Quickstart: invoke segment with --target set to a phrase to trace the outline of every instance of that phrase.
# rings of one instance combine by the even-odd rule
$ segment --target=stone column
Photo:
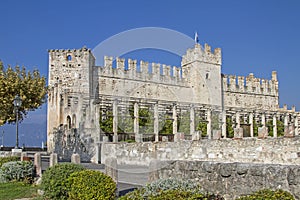
[[[266,125],[266,120],[265,113],[262,113],[261,118],[262,127],[265,127]]]
[[[227,127],[226,122],[226,111],[225,109],[222,113],[222,134],[223,138],[224,138],[228,137],[226,135],[226,125]]]
[[[158,110],[158,106],[157,102],[154,106],[154,130],[155,138],[155,142],[158,142],[159,140],[159,114]]]
[[[190,135],[192,135],[192,137],[195,133],[195,112],[194,107],[195,106],[191,105],[190,110]]]
[[[50,154],[49,167],[51,167],[58,163],[58,158],[56,153],[52,153]]]
[[[274,114],[273,117],[273,137],[277,137],[277,121],[276,114]]]
[[[240,128],[240,112],[236,112],[236,128]]]
[[[81,162],[80,155],[76,153],[77,154],[72,154],[71,159],[71,163],[80,164]]]
[[[39,153],[35,153],[34,156],[34,165],[36,170],[36,174],[40,177],[42,176],[42,169],[41,154]]]
[[[298,130],[299,132],[298,127],[298,116],[296,113],[295,118],[295,136],[299,135],[299,133]]]
[[[134,125],[135,141],[138,142],[142,142],[140,141],[139,128],[139,107],[138,103],[134,103]]]
[[[287,136],[289,131],[288,128],[289,130],[288,123],[288,115],[289,114],[285,113],[284,120],[284,134],[286,135],[287,133]]]
[[[212,139],[212,133],[211,135],[212,131],[212,126],[211,111],[212,113],[211,109],[208,109],[207,112],[207,123],[208,121],[207,126],[207,133],[208,139]]]
[[[250,129],[250,136],[253,137],[254,137],[254,128],[253,119],[254,118],[253,115],[252,111],[249,115],[249,119]]]
[[[177,132],[177,107],[175,103],[173,106],[173,134],[175,135]]]
[[[117,100],[114,100],[113,103],[113,131],[114,135],[113,138],[113,142],[118,142],[118,132],[117,134],[118,130],[118,109]]]

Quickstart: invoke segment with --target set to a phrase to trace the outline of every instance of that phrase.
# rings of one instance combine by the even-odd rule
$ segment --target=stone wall
[[[215,194],[221,194],[227,199],[234,199],[239,196],[249,194],[262,189],[282,189],[288,191],[294,195],[296,199],[300,199],[300,165],[285,165],[241,163],[221,163],[197,161],[152,161],[150,167],[150,175],[149,179],[153,181],[153,180],[170,177],[184,179],[190,179],[199,183],[203,188],[205,190]]]
[[[256,163],[273,164],[277,164],[300,165],[300,137],[298,136],[294,138],[270,138],[266,139],[248,138],[237,140],[228,139],[214,140],[185,141],[175,142],[157,142],[153,143],[149,142],[145,143],[103,143],[101,151],[101,159],[104,160],[108,157],[112,157],[117,158],[119,164],[149,165],[150,161],[154,159],[161,160],[196,160],[203,161],[226,162]]]

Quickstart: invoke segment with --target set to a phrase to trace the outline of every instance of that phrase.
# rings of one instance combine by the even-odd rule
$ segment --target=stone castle
[[[107,140],[106,136],[110,134],[112,142],[120,142],[120,125],[122,130],[126,130],[126,126],[131,126],[133,138],[138,142],[142,142],[146,136],[153,136],[152,140],[157,142],[161,140],[160,133],[162,122],[169,120],[172,124],[172,129],[175,141],[182,139],[200,140],[201,136],[197,127],[200,121],[206,122],[207,139],[219,139],[228,137],[227,118],[231,119],[235,138],[254,137],[255,124],[259,125],[258,136],[263,138],[270,137],[266,122],[271,122],[273,128],[272,137],[277,137],[277,125],[280,120],[284,125],[284,135],[291,137],[299,134],[299,114],[293,106],[289,111],[286,106],[280,109],[279,104],[278,81],[276,72],[272,72],[270,79],[260,79],[251,74],[247,77],[222,74],[222,56],[220,47],[213,50],[206,43],[203,47],[197,43],[182,56],[181,67],[135,60],[109,57],[105,56],[103,66],[95,66],[95,58],[90,49],[85,48],[70,50],[49,50],[49,78],[47,140],[49,152],[56,152],[66,158],[74,152],[80,153],[84,159],[99,162],[100,143]],[[151,113],[151,133],[144,133],[138,122],[143,119],[139,114],[139,109],[148,109]],[[107,133],[100,128],[99,121],[108,116],[112,117],[112,133]],[[183,134],[180,130],[180,120],[184,113],[188,118],[188,125]],[[124,124],[125,118],[130,118],[131,123]],[[130,109],[134,109],[130,117]]]

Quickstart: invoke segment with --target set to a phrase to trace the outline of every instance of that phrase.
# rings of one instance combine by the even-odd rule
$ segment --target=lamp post
[[[16,118],[16,144],[15,149],[18,149],[19,147],[18,131],[18,122],[19,108],[20,108],[22,104],[22,99],[18,96],[20,95],[16,95],[13,102],[15,110]]]

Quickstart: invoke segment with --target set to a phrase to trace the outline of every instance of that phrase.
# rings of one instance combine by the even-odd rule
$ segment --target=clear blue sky
[[[172,29],[193,37],[196,30],[198,32],[200,44],[209,43],[213,48],[221,47],[223,55],[223,65],[222,72],[226,74],[246,75],[253,73],[260,78],[270,78],[273,70],[277,71],[280,83],[280,104],[296,105],[300,109],[298,88],[300,84],[300,66],[299,62],[300,54],[300,1],[296,0],[247,0],[181,1],[159,1],[155,0],[149,1],[78,1],[74,0],[66,1],[53,0],[49,1],[19,0],[2,0],[0,4],[0,59],[7,65],[23,65],[31,69],[37,68],[47,77],[47,49],[72,48],[80,48],[85,45],[92,49],[102,41],[120,32],[139,27],[160,27]],[[46,113],[45,108],[36,112],[31,113],[24,123],[40,123],[46,120]],[[14,132],[8,138],[8,132],[5,137],[6,141],[14,140]],[[159,62],[166,63],[173,62],[167,60],[152,60]]]

